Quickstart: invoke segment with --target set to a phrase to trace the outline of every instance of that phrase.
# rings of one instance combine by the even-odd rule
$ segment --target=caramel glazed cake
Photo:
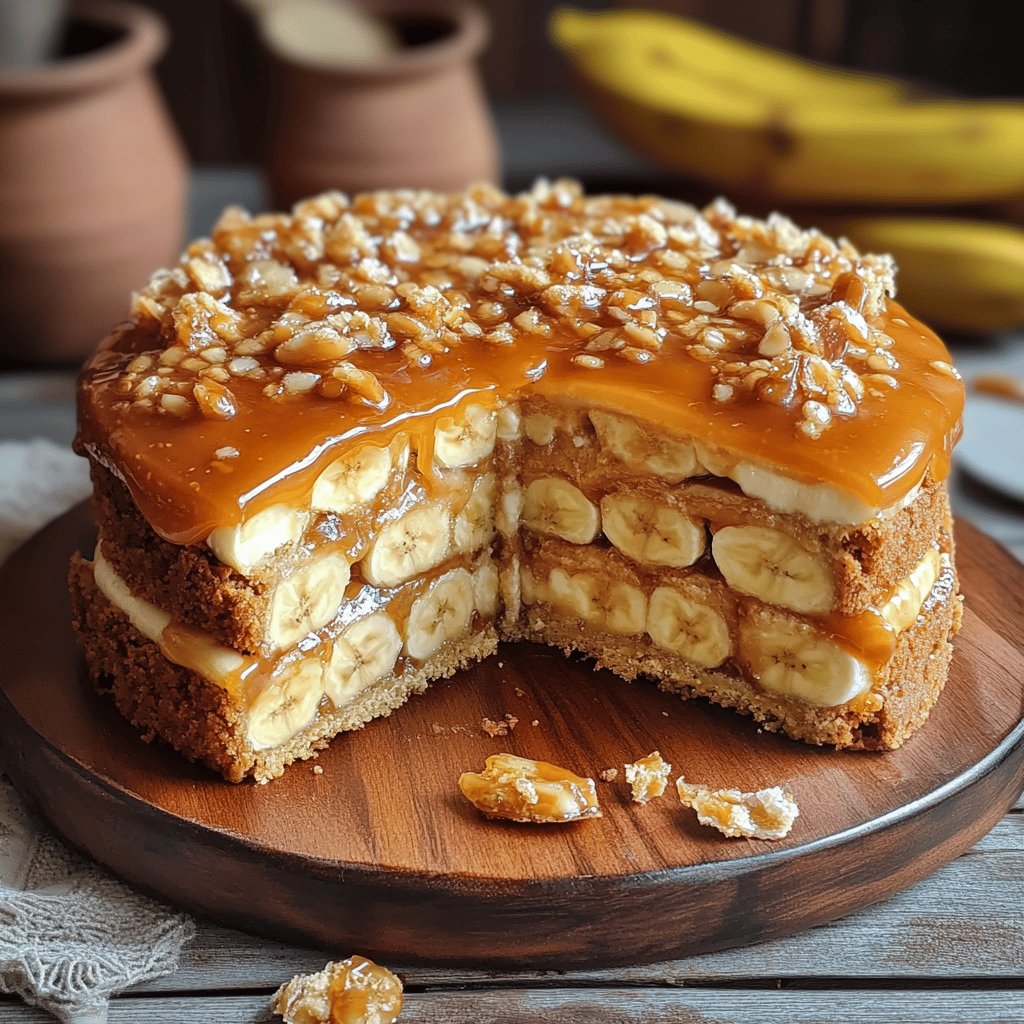
[[[431,682],[493,653],[500,639],[537,641],[589,656],[626,680],[645,675],[685,697],[702,696],[800,740],[843,748],[894,749],[922,724],[944,685],[960,613],[945,476],[960,427],[964,388],[941,341],[893,302],[893,264],[775,216],[762,221],[740,216],[722,200],[702,211],[653,197],[584,197],[574,183],[543,183],[516,197],[482,185],[448,197],[430,193],[322,194],[283,214],[252,217],[235,208],[133,299],[132,315],[87,362],[80,383],[78,448],[91,462],[99,540],[93,562],[76,555],[70,573],[75,625],[93,679],[135,726],[235,780],[269,780],[340,733],[389,713]]]

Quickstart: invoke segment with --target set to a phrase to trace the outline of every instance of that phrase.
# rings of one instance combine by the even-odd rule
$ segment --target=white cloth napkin
[[[140,895],[74,853],[27,814],[5,776],[0,771],[0,992],[15,993],[69,1024],[98,1024],[107,1020],[108,998],[127,987],[176,971],[181,949],[195,934],[192,920]],[[44,439],[30,442],[0,442],[0,563],[34,531],[89,494],[87,465],[71,451]]]

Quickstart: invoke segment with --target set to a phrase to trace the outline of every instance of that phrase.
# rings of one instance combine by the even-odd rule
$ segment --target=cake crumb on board
[[[510,713],[506,713],[503,718],[496,721],[486,717],[481,720],[481,727],[486,734],[491,737],[507,736],[518,725],[519,719]]]

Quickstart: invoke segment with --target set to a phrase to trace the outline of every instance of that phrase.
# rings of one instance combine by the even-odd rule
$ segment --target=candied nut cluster
[[[272,999],[272,1010],[283,1018],[285,1024],[395,1024],[403,1005],[403,989],[401,981],[390,971],[361,956],[356,955],[342,961],[328,963],[322,971],[309,975],[299,975],[280,987]]]
[[[778,786],[748,793],[733,789],[713,790],[704,786],[688,784],[682,776],[677,781],[677,790],[682,804],[695,810],[701,824],[715,828],[726,836],[762,839],[780,839],[788,835],[800,811],[792,795]]]
[[[672,766],[663,759],[660,752],[656,750],[635,762],[624,765],[625,778],[631,787],[633,801],[645,805],[652,799],[660,797],[665,791]]]
[[[562,823],[601,816],[594,780],[578,776],[563,768],[544,762],[531,760],[506,753],[500,753],[487,758],[483,773],[463,773],[459,780],[459,787],[464,796],[487,817],[534,823]]]
[[[398,349],[410,367],[427,367],[461,345],[510,346],[529,336],[564,345],[580,370],[599,372],[610,359],[649,364],[672,342],[672,358],[681,350],[712,367],[711,399],[725,404],[743,397],[792,407],[800,432],[817,438],[836,417],[853,415],[866,393],[880,395],[897,386],[892,338],[872,324],[894,291],[891,259],[859,255],[853,247],[774,215],[763,221],[741,216],[721,199],[703,211],[655,197],[585,196],[574,181],[543,182],[515,197],[483,184],[452,195],[406,191],[322,195],[297,204],[290,214],[249,215],[237,207],[227,210],[208,237],[190,245],[175,268],[159,271],[133,300],[132,322],[120,329],[130,348],[117,370],[117,387],[124,404],[172,417],[235,417],[243,391],[287,402],[308,395],[385,407],[390,398],[367,353]]]

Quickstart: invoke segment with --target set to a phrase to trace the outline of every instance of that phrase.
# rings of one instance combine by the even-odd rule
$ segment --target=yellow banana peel
[[[861,251],[892,252],[898,267],[898,299],[912,312],[934,326],[973,332],[994,332],[1024,326],[1024,230],[1011,225],[944,217],[853,216],[815,218],[818,226],[829,233],[848,237]]]
[[[723,188],[804,203],[923,204],[977,202],[1024,194],[1024,102],[914,100],[899,81],[826,68],[743,42],[670,15],[628,11],[594,14],[561,8],[552,15],[551,35],[573,63],[593,109],[616,134],[655,161]]]

